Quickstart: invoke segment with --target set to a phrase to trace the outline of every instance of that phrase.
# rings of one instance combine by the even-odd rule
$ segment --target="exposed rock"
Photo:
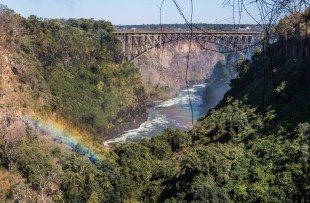
[[[1,127],[0,137],[4,140],[18,140],[21,138],[26,136],[26,125],[25,123],[19,114],[21,114],[22,95],[18,90],[17,85],[17,81],[12,70],[14,64],[9,61],[8,57],[9,53],[3,51],[0,46],[0,129]]]
[[[27,126],[25,122],[22,118],[22,117],[15,115],[12,113],[8,111],[0,111],[0,124],[1,130],[0,137],[4,139],[5,140],[18,140],[26,136],[26,128]]]
[[[10,60],[10,59],[14,58],[12,54],[5,50],[0,46],[0,108],[1,110],[8,109],[13,112],[20,115],[22,114],[22,108],[25,103],[25,101],[29,97],[25,93],[21,91],[19,87],[20,84],[18,79],[14,72],[16,69],[14,62]]]
[[[154,50],[147,53],[134,61],[134,63],[139,69],[142,75],[144,84],[149,101],[150,100],[160,99],[170,97],[176,94],[182,88],[186,87],[186,82],[187,58],[189,50],[189,41],[180,41],[167,44],[159,48],[155,48]],[[220,60],[224,60],[224,55],[213,51],[209,51],[201,48],[197,42],[193,41],[192,44],[188,72],[188,80],[191,84],[204,81],[211,74],[215,64]],[[209,44],[209,50],[216,50],[216,46],[212,44]]]

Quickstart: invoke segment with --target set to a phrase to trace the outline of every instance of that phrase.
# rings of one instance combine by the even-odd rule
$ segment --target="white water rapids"
[[[195,122],[202,116],[206,115],[206,110],[202,106],[202,96],[205,89],[206,84],[192,85],[188,90],[181,90],[176,97],[165,101],[156,101],[154,107],[147,108],[148,116],[148,120],[141,124],[139,128],[127,131],[119,137],[107,141],[104,143],[121,143],[131,141],[138,141],[144,138],[149,138],[161,133],[167,128],[173,128],[177,129],[188,130],[192,128],[192,113],[189,100],[188,93],[189,92],[193,109],[193,117]]]

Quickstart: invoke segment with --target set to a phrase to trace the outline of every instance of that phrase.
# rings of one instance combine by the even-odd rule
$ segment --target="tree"
[[[99,201],[98,195],[97,192],[92,192],[88,200],[87,199],[87,203],[98,203]]]
[[[245,58],[243,58],[239,59],[236,63],[235,65],[234,63],[234,68],[238,74],[239,77],[241,77],[245,75],[245,74],[248,70],[250,66],[250,62],[249,60]]]
[[[8,165],[9,171],[11,174],[12,172],[13,161],[16,159],[15,158],[17,152],[17,148],[21,139],[21,138],[26,136],[26,125],[24,121],[19,117],[18,116],[14,116],[11,112],[6,111],[2,117],[0,119],[0,130],[1,128],[0,135],[1,140],[2,138],[3,144],[3,150],[5,154],[8,161]]]
[[[45,175],[40,174],[41,179],[39,185],[39,186],[41,190],[41,199],[43,203],[46,203],[45,196],[45,191],[48,184],[53,181],[53,180],[56,176],[58,174],[54,173],[49,174]]]

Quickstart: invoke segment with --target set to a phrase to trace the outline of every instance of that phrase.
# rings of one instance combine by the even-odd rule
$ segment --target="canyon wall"
[[[173,96],[181,89],[186,87],[186,81],[187,59],[190,43],[189,41],[179,41],[177,42],[169,43],[157,48],[134,60],[135,67],[138,67],[142,76],[145,89],[149,100],[164,99]],[[221,60],[225,60],[224,55],[213,51],[209,51],[200,47],[198,43],[192,40],[188,71],[188,80],[190,84],[202,82],[211,75],[215,64]],[[210,43],[208,47],[211,50],[216,50],[216,46]]]

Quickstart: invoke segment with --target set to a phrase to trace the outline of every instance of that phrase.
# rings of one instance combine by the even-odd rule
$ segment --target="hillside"
[[[146,118],[145,95],[140,73],[134,66],[123,59],[120,50],[120,44],[112,35],[112,26],[110,22],[84,19],[71,19],[67,20],[59,19],[48,20],[30,16],[27,20],[5,6],[0,5],[0,129],[0,202],[12,201],[35,202],[44,201],[55,202],[65,199],[75,202],[74,198],[87,200],[89,192],[82,186],[76,185],[75,181],[84,180],[80,183],[89,181],[85,173],[94,174],[97,170],[90,160],[94,162],[107,153],[107,149],[102,145],[102,141],[118,134],[125,130],[136,126]]]
[[[231,81],[231,88],[220,104],[197,123],[191,131],[168,129],[161,135],[135,143],[121,144],[113,147],[108,151],[97,145],[93,146],[88,144],[99,142],[92,137],[74,146],[68,147],[51,135],[57,133],[57,129],[45,130],[39,122],[27,122],[25,115],[39,115],[44,118],[49,117],[56,120],[64,119],[68,124],[64,127],[75,126],[78,132],[86,131],[105,135],[105,130],[118,122],[126,121],[126,117],[116,115],[135,115],[143,110],[142,101],[136,99],[144,97],[140,75],[134,67],[121,59],[116,41],[110,34],[110,24],[104,21],[100,22],[85,19],[75,20],[42,20],[32,17],[25,19],[7,9],[2,9],[0,18],[1,42],[1,85],[0,198],[0,202],[167,202],[309,202],[310,190],[309,156],[310,148],[310,112],[309,105],[310,65],[309,9],[302,15],[289,16],[280,21],[273,34],[277,37],[277,41],[272,43],[266,41],[263,49],[255,52],[251,60],[241,60],[233,66],[239,77]],[[219,64],[217,69],[222,70],[226,66]],[[87,152],[91,151],[94,156],[88,156]]]
[[[15,102],[14,107],[34,116],[53,118],[55,120],[64,120],[72,127],[86,131],[102,139],[106,139],[124,130],[136,125],[146,118],[145,98],[144,89],[141,82],[141,75],[133,65],[124,61],[120,49],[120,44],[112,35],[112,25],[108,22],[83,19],[74,19],[64,20],[60,19],[46,20],[31,16],[26,20],[5,7],[1,12],[1,53],[9,53],[1,55],[6,59],[6,66],[12,74],[2,74],[3,84],[7,86],[6,80],[10,80],[11,86],[16,85],[14,90],[22,101],[18,101],[11,96],[10,100]],[[14,77],[16,80],[11,80],[7,77]]]

